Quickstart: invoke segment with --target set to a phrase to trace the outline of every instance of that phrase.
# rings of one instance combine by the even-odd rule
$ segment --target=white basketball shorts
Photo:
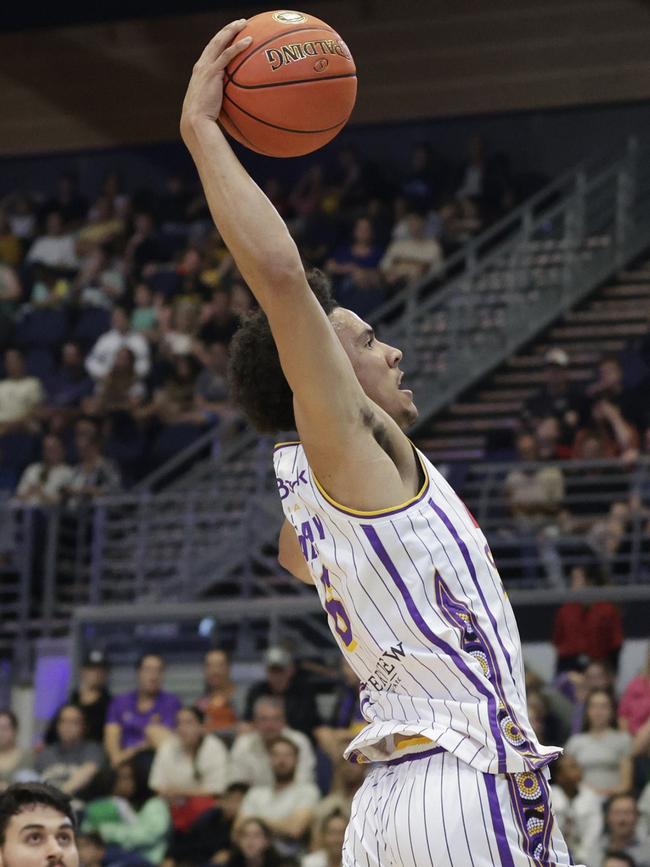
[[[437,747],[427,755],[374,764],[355,797],[343,849],[342,867],[496,867],[551,867],[574,864],[551,810],[546,770],[496,776],[482,773]]]

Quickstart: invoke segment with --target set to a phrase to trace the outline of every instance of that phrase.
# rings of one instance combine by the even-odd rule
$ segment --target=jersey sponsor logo
[[[307,484],[306,471],[302,470],[297,472],[295,478],[291,480],[276,478],[276,481],[281,500],[284,500],[289,494],[293,493],[298,486],[302,484]]]
[[[399,670],[398,666],[401,660],[405,658],[406,654],[403,648],[403,642],[399,641],[395,646],[392,646],[381,655],[376,662],[374,670],[372,675],[366,679],[366,683],[370,685],[374,690],[387,692],[394,691],[401,682]]]

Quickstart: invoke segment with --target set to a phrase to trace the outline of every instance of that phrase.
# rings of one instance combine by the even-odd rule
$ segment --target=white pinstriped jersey
[[[295,529],[337,643],[361,681],[361,711],[368,724],[354,739],[344,754],[354,761],[384,761],[439,746],[483,773],[513,773],[545,766],[559,754],[558,748],[540,746],[527,717],[523,663],[517,624],[484,535],[458,496],[423,454],[417,451],[426,480],[415,498],[397,507],[364,513],[339,505],[326,494],[311,471],[301,443],[285,443],[275,447],[274,466],[285,516]]]

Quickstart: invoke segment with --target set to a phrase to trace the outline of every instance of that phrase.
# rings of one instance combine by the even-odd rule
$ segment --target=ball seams
[[[251,90],[277,88],[291,85],[310,84],[315,84],[324,81],[328,81],[345,78],[357,78],[356,72],[351,72],[319,77],[318,78],[298,79],[289,81],[271,82],[273,83],[254,85],[247,85],[239,84],[230,78],[229,80],[233,87],[243,90]]]
[[[277,125],[260,118],[243,108],[230,97],[227,92],[224,92],[224,99],[228,100],[236,109],[257,122],[261,124],[280,131],[310,135],[329,132],[343,127],[348,119],[347,117],[339,122],[329,127],[321,129],[300,130]],[[309,84],[314,82],[305,82]]]

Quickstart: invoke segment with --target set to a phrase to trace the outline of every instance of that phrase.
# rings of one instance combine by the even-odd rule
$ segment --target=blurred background
[[[257,436],[228,398],[228,347],[240,320],[256,305],[215,229],[178,129],[181,102],[193,64],[211,35],[230,19],[274,8],[274,4],[113,2],[74,12],[62,3],[39,12],[14,4],[0,19],[0,781],[37,775],[68,788],[86,814],[85,863],[192,865],[235,863],[249,844],[271,863],[335,866],[350,799],[362,777],[339,760],[342,745],[359,724],[355,679],[342,665],[315,594],[278,567],[276,540],[282,517],[271,466],[272,439]],[[553,769],[556,806],[576,860],[601,867],[608,847],[650,866],[650,656],[650,3],[639,0],[402,0],[323,0],[302,5],[342,34],[357,61],[360,94],[350,124],[329,146],[302,159],[276,160],[235,149],[284,217],[306,263],[330,275],[339,301],[372,322],[381,338],[400,347],[421,414],[411,435],[461,495],[483,527],[518,618],[527,666],[530,716],[543,741],[567,745],[567,756]],[[290,835],[239,821],[235,850],[229,836],[233,818],[254,815],[246,788],[270,781],[282,763],[266,746],[283,731],[298,749],[296,804],[308,805]],[[117,788],[134,809],[113,833],[97,834]],[[145,806],[156,818],[154,831],[141,817]]]

